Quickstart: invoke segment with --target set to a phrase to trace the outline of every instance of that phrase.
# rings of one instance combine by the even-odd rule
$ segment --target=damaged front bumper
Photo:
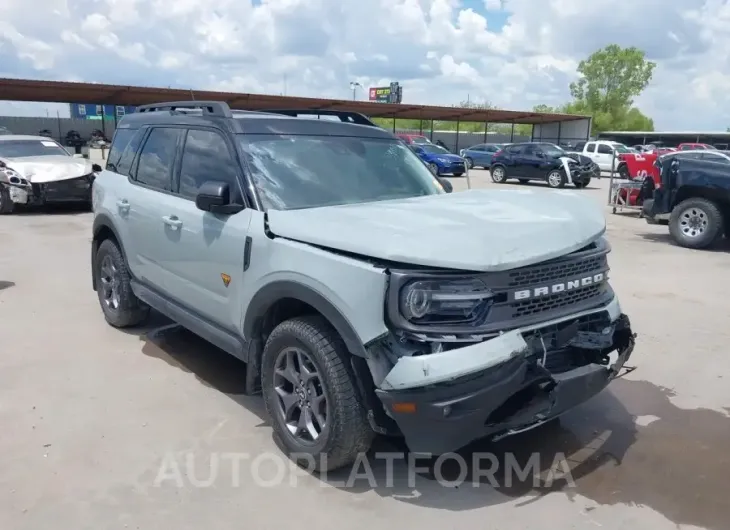
[[[479,438],[499,437],[533,428],[584,402],[600,392],[618,375],[631,355],[634,347],[634,337],[628,317],[622,313],[615,297],[605,308],[582,313],[560,321],[508,332],[480,343],[439,353],[401,358],[387,375],[376,392],[388,415],[395,420],[410,449],[416,452],[440,454],[456,450]]]
[[[75,178],[39,183],[32,183],[27,179],[16,176],[0,181],[0,186],[6,186],[10,201],[15,204],[31,206],[53,203],[84,202],[91,202],[91,190],[96,174],[92,173]]]

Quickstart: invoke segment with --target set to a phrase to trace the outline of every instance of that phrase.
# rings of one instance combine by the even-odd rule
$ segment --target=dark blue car
[[[493,155],[505,146],[505,144],[498,144],[486,143],[472,146],[460,151],[460,155],[465,159],[468,168],[478,167],[482,167],[485,169],[489,169]]]
[[[466,165],[465,160],[461,157],[451,153],[446,149],[434,144],[426,144],[422,145],[413,145],[409,146],[418,157],[427,164],[432,172],[436,175],[440,175],[451,174],[456,177],[463,175],[466,171]]]

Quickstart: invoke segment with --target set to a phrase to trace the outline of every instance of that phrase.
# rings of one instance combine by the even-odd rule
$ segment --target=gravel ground
[[[361,478],[370,467],[375,480],[351,480],[350,470],[317,478],[286,467],[274,444],[259,399],[242,396],[244,368],[238,362],[160,318],[144,329],[126,333],[106,326],[90,286],[89,249],[91,214],[65,210],[21,214],[0,219],[0,433],[0,528],[12,530],[157,528],[196,529],[280,528],[315,521],[319,529],[498,527],[502,530],[535,528],[548,522],[551,528],[662,529],[690,528],[727,529],[730,523],[726,491],[730,462],[730,359],[727,354],[730,289],[722,271],[730,267],[730,245],[716,251],[689,251],[670,244],[666,227],[648,225],[633,213],[612,215],[606,206],[607,180],[601,180],[578,192],[594,198],[607,212],[613,285],[639,336],[632,362],[638,369],[556,423],[495,443],[477,443],[459,453],[465,466],[452,459],[432,473],[409,474],[402,459],[391,468],[379,457],[360,463]],[[524,468],[537,461],[540,482],[505,472],[510,461]],[[492,455],[501,468],[488,479],[481,475],[484,455]],[[485,171],[471,171],[472,187],[493,187]],[[397,451],[392,441],[377,440],[378,451]],[[550,480],[556,463],[568,480]],[[457,190],[467,187],[464,177],[452,180]],[[542,184],[528,186],[549,193]]]

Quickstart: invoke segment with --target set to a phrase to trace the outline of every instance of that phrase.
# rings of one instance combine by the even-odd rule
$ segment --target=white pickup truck
[[[611,172],[613,162],[613,170],[619,174],[626,173],[625,178],[628,178],[628,169],[625,162],[621,160],[620,155],[634,152],[623,144],[616,142],[604,140],[596,140],[598,141],[578,142],[573,150],[590,158],[598,165],[602,172]]]

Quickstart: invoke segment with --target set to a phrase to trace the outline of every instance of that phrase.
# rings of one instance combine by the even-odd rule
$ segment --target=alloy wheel
[[[99,279],[101,283],[102,294],[102,298],[107,307],[113,310],[117,310],[120,306],[121,301],[120,290],[120,286],[121,280],[119,272],[114,263],[111,256],[107,254],[103,258],[101,263]]]
[[[316,366],[310,357],[303,349],[295,347],[288,347],[281,351],[276,360],[274,372],[274,390],[278,399],[278,412],[281,416],[290,434],[298,441],[307,445],[315,444],[327,425],[327,399],[322,379]]]

